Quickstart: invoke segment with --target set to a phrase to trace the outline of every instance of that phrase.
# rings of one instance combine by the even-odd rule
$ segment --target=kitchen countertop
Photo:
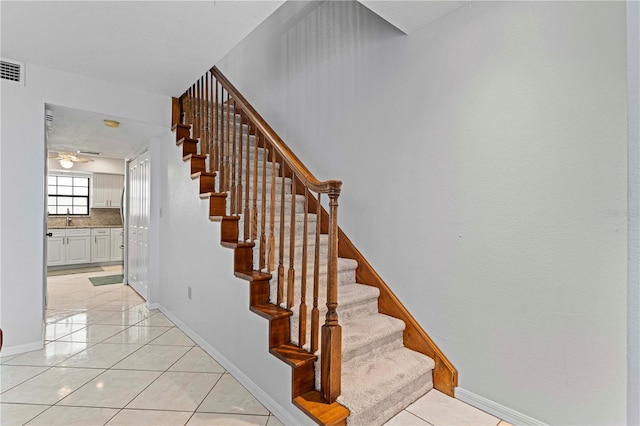
[[[123,226],[121,225],[93,225],[89,226],[85,225],[71,225],[69,226],[49,226],[48,229],[72,229],[93,228],[123,228]]]

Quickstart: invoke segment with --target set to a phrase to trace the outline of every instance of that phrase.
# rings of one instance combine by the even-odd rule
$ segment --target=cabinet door
[[[73,264],[90,263],[91,259],[91,255],[90,236],[67,236],[67,246],[66,250],[67,260],[66,264]]]
[[[93,229],[92,232],[91,263],[100,262],[106,262],[110,261],[111,254],[110,247],[110,239],[111,241],[110,229],[106,228],[102,229]]]
[[[123,188],[124,179],[124,175],[118,175],[94,173],[93,176],[93,186],[92,207],[97,208],[120,208],[121,204],[121,196]]]
[[[66,255],[65,251],[66,247],[65,240],[64,231],[61,232],[49,231],[53,233],[53,236],[47,238],[47,265],[50,266],[64,265],[66,262]]]
[[[123,190],[124,180],[124,175],[111,175],[109,186],[110,195],[109,196],[109,207],[116,208],[121,208],[121,198]]]
[[[108,179],[109,175],[93,173],[92,196],[92,203],[91,207],[96,208],[104,208],[108,207],[108,202],[107,187]]]
[[[119,261],[123,260],[124,229],[122,228],[111,228],[111,261]]]

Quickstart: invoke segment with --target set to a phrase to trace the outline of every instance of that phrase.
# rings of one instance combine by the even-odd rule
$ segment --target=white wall
[[[152,235],[159,250],[159,273],[157,278],[159,285],[151,289],[150,303],[159,305],[164,312],[180,325],[253,393],[270,410],[287,424],[315,424],[291,403],[291,368],[268,352],[268,321],[249,310],[249,282],[235,278],[233,270],[233,251],[220,246],[220,224],[209,221],[208,201],[199,199],[199,183],[190,179],[190,165],[182,161],[181,150],[175,146],[175,134],[168,134],[152,147],[151,155],[157,162],[151,164],[153,177],[158,177],[161,215],[157,216],[158,224],[154,229],[161,231],[157,237]],[[192,290],[192,299],[187,298],[189,286]]]
[[[356,2],[324,2],[316,8],[288,2],[217,65],[320,179],[337,178],[345,181],[340,199],[340,225],[460,371],[460,385],[467,400],[485,398],[511,412],[552,424],[622,424],[626,423],[627,225],[627,160],[625,58],[625,2],[507,2],[473,3],[406,37]]]
[[[44,172],[45,168],[44,119],[45,102],[53,104],[107,114],[170,127],[170,98],[68,73],[52,70],[33,64],[26,64],[26,87],[2,83],[1,110],[1,143],[2,149],[0,191],[2,199],[1,208],[1,257],[0,291],[1,295],[0,324],[5,334],[3,354],[36,348],[42,344],[43,329],[42,307],[44,235]]]
[[[628,92],[628,164],[629,170],[628,183],[628,238],[629,242],[628,251],[628,340],[628,394],[627,399],[628,409],[627,424],[634,425],[640,425],[640,372],[640,2],[630,0],[627,4],[627,70]]]

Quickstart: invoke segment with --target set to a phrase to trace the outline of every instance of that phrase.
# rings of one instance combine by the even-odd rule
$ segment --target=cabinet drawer
[[[93,236],[102,235],[110,235],[110,229],[108,228],[93,228],[91,231],[91,235]]]
[[[65,235],[65,230],[63,229],[49,229],[48,232],[52,234],[51,237],[64,237]]]
[[[66,231],[66,235],[69,236],[90,236],[92,231],[88,228],[67,228]]]

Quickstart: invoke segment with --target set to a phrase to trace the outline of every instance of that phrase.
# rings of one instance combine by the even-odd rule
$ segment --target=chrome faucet
[[[66,210],[66,225],[67,227],[70,226],[72,220],[70,216],[70,211],[68,207]]]

